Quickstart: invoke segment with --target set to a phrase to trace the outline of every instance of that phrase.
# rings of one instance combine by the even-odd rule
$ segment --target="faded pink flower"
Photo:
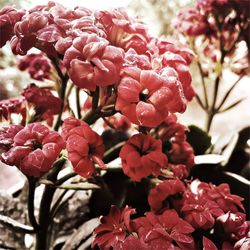
[[[64,60],[64,64],[68,69],[69,75],[72,80],[77,86],[93,91],[96,89],[96,86],[102,86],[102,87],[114,84],[118,82],[120,75],[120,71],[123,63],[124,53],[122,49],[109,45],[107,40],[99,37],[95,34],[84,33],[79,37],[74,40],[72,45],[65,53]]]

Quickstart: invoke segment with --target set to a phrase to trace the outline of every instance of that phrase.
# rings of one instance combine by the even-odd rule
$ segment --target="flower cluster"
[[[100,219],[100,224],[95,230],[95,238],[91,246],[103,249],[164,249],[214,249],[229,246],[240,248],[249,237],[249,224],[246,220],[241,197],[231,194],[228,184],[215,185],[188,179],[194,162],[194,151],[188,142],[186,134],[188,130],[178,122],[175,113],[183,113],[195,94],[189,69],[194,53],[165,40],[154,37],[149,34],[145,25],[139,19],[130,17],[124,9],[116,9],[108,11],[94,11],[81,7],[68,9],[57,3],[50,1],[45,5],[40,5],[26,11],[18,11],[9,7],[0,10],[1,46],[9,41],[14,54],[23,56],[18,65],[19,69],[28,71],[33,79],[41,81],[49,79],[50,87],[41,87],[31,84],[23,89],[19,98],[0,101],[0,121],[10,122],[9,126],[0,128],[0,160],[9,165],[18,167],[29,179],[29,217],[35,237],[36,249],[49,249],[53,244],[49,241],[57,237],[51,224],[56,221],[54,217],[68,198],[63,197],[67,191],[61,193],[57,201],[53,201],[56,188],[80,190],[85,189],[92,190],[89,202],[93,210],[89,216],[104,214],[97,203],[101,200],[101,209],[111,208],[110,213]],[[202,5],[203,1],[198,1],[198,9],[179,16],[184,20],[178,25],[191,35],[205,34],[211,36],[217,32],[203,12],[203,16],[199,16],[201,8],[211,11],[207,5]],[[38,222],[34,215],[32,199],[36,186],[41,182],[49,186],[44,189],[39,211]],[[143,197],[144,207],[133,205],[138,203],[137,186],[141,192],[138,197]],[[22,123],[12,121],[13,114],[22,114]],[[74,171],[60,177],[62,168],[70,169]],[[33,48],[40,50],[39,54],[30,53]],[[55,237],[47,237],[50,230]],[[72,178],[77,174],[84,178]],[[42,123],[50,124],[51,130]],[[120,208],[111,205],[119,203]],[[87,240],[86,247],[91,238]]]
[[[55,131],[51,131],[46,127],[40,123],[33,123],[24,127],[17,125],[13,125],[9,127],[5,127],[1,128],[0,133],[0,148],[4,150],[1,154],[1,160],[5,163],[12,166],[17,166],[25,175],[39,177],[48,171],[52,166],[52,165],[59,155],[61,151],[65,146],[65,143],[61,136]]]
[[[24,56],[18,61],[18,68],[22,71],[27,70],[30,75],[33,79],[41,81],[45,79],[49,79],[51,77],[50,73],[51,71],[51,67],[50,63],[48,59],[45,55],[41,53],[37,54],[32,53]]]
[[[221,0],[196,0],[196,6],[186,9],[182,9],[179,13],[174,23],[175,27],[186,36],[194,38],[200,37],[206,46],[200,46],[206,56],[211,57],[214,62],[218,62],[222,56],[228,55],[231,58],[240,41],[244,41],[247,45],[249,50],[249,40],[246,35],[249,31],[250,24],[248,11],[246,11],[249,7],[249,2],[244,0],[237,0],[233,1],[227,0],[219,1]],[[199,41],[198,41],[197,47],[201,45]],[[220,51],[222,47],[224,51]],[[242,67],[246,68],[243,64]]]
[[[68,158],[71,162],[73,166],[75,171],[80,175],[86,178],[92,176],[95,170],[94,163],[97,163],[100,167],[105,168],[105,164],[102,161],[103,156],[104,152],[104,146],[101,137],[89,127],[89,125],[84,122],[72,117],[71,117],[64,120],[64,123],[62,129],[62,135],[66,142],[66,148],[68,152]]]
[[[248,235],[250,228],[250,222],[245,221],[245,215],[238,211],[243,209],[240,197],[231,194],[228,185],[224,184],[217,186],[201,182],[196,180],[189,184],[185,184],[178,179],[174,180],[166,180],[161,182],[149,192],[149,201],[152,211],[145,213],[145,216],[132,219],[129,217],[136,212],[132,209],[127,207],[122,209],[121,211],[113,207],[108,215],[101,219],[101,225],[96,228],[94,245],[98,245],[102,250],[107,246],[116,249],[128,249],[133,244],[139,249],[163,249],[162,247],[169,249],[197,249],[201,248],[206,249],[242,249],[243,239],[245,239],[244,245],[249,245]],[[222,231],[224,235],[221,239],[220,245],[216,246],[211,239],[221,237]],[[202,235],[197,237],[195,233],[202,229],[206,232],[206,237]],[[226,197],[225,203],[222,203],[221,196]],[[235,209],[231,210],[232,205]],[[127,210],[127,216],[124,215]]]
[[[33,47],[37,48],[52,58],[61,58],[69,76],[74,83],[82,89],[93,91],[98,87],[106,87],[113,86],[117,91],[117,100],[114,107],[123,114],[132,122],[141,126],[154,127],[158,125],[167,117],[169,112],[181,112],[185,110],[187,100],[191,100],[194,94],[191,84],[191,76],[188,69],[185,53],[177,49],[173,44],[161,42],[149,35],[144,24],[128,16],[125,10],[119,9],[112,11],[91,11],[87,9],[78,7],[72,10],[68,10],[61,5],[50,1],[47,5],[37,7],[25,13],[16,23],[13,27],[12,38],[3,36],[5,40],[10,40],[13,52],[21,55],[25,54]],[[30,61],[29,68],[33,78],[40,79],[47,77],[48,65],[40,59]],[[42,73],[33,72],[38,66]],[[128,96],[125,89],[133,90]],[[27,56],[32,57],[32,54]]]

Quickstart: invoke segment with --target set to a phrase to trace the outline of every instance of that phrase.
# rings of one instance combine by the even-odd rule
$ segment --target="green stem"
[[[76,103],[77,113],[78,119],[81,119],[81,113],[80,98],[80,88],[78,87],[76,87]]]
[[[28,195],[28,214],[29,220],[31,224],[36,231],[39,229],[39,226],[36,220],[34,213],[34,197],[36,185],[36,179],[33,177],[28,177],[29,188]]]
[[[227,92],[223,98],[221,102],[216,109],[216,111],[220,112],[220,110],[225,102],[226,102],[227,99],[233,90],[244,76],[244,74],[242,74],[231,87]]]
[[[202,82],[202,84],[203,92],[205,100],[205,106],[204,104],[205,109],[208,109],[209,105],[208,101],[208,97],[207,93],[206,84],[205,82],[203,70],[200,62],[198,58],[197,63],[200,74]]]
[[[48,235],[48,231],[50,224],[51,221],[49,219],[50,213],[50,209],[54,194],[56,190],[56,187],[51,185],[46,185],[43,194],[41,201],[39,213],[39,223],[40,227],[39,230],[36,235],[36,250],[42,250],[49,249]],[[52,182],[56,182],[57,176],[59,172],[63,166],[66,160],[65,158],[61,158],[55,162],[53,166],[53,170],[48,175],[47,179]]]
[[[62,100],[62,105],[61,110],[57,118],[57,120],[54,129],[55,131],[59,131],[58,130],[61,125],[62,120],[61,122],[62,115],[64,108],[65,96],[67,85],[68,79],[69,79],[67,74],[64,75],[61,70],[58,61],[54,58],[50,58],[52,63],[56,70],[58,75],[61,80],[61,87],[59,92],[59,96]]]
[[[125,143],[124,141],[122,142],[121,142],[117,144],[105,152],[103,159],[104,164],[105,163],[108,163],[113,160],[117,158],[118,156],[119,158],[119,154],[121,149]]]

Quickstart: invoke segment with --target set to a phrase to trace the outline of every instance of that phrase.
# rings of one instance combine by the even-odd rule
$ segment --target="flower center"
[[[146,101],[148,97],[149,92],[148,89],[144,89],[139,95],[140,102],[141,101]]]

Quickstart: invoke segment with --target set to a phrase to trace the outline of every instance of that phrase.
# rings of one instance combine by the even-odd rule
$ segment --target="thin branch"
[[[239,104],[247,98],[241,98],[241,99],[235,102],[222,110],[221,110],[217,113],[222,113],[227,111],[233,108]]]
[[[7,216],[1,215],[0,213],[0,223],[2,224],[11,230],[15,231],[16,232],[26,233],[30,234],[34,234],[35,232],[34,228],[30,226],[26,225],[23,224],[14,220]]]
[[[244,76],[245,75],[241,75],[237,80],[231,87],[227,92],[221,102],[216,109],[219,113],[220,111],[220,110],[223,105],[233,90]]]
[[[201,64],[199,60],[199,57],[197,60],[197,63],[200,74],[202,82],[203,94],[204,94],[205,102],[204,108],[207,110],[209,108],[208,97],[207,93],[206,84],[205,82],[203,70]]]
[[[76,175],[77,177],[77,173],[73,172],[70,173],[62,177],[56,181],[55,185],[57,186],[63,184],[63,183],[71,178],[75,177]]]
[[[195,97],[198,103],[204,111],[208,111],[207,110],[204,105],[201,99],[197,93],[196,93]]]

